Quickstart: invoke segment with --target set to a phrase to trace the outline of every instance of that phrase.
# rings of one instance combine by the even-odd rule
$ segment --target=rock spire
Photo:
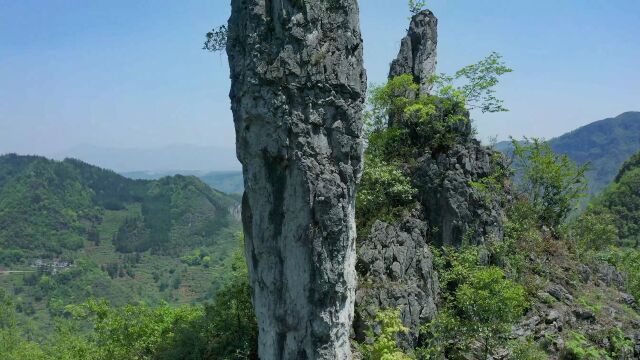
[[[289,359],[351,359],[349,335],[352,321],[356,282],[355,265],[355,188],[361,172],[363,147],[361,114],[366,90],[366,77],[363,64],[357,0],[232,0],[227,48],[232,84],[230,95],[236,133],[237,155],[243,166],[245,189],[242,212],[246,253],[259,329],[259,355],[262,360]]]

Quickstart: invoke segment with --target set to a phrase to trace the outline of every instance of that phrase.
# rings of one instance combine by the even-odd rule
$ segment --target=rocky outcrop
[[[544,346],[548,359],[578,359],[575,346],[568,346],[569,341],[575,342],[576,335],[582,335],[598,348],[617,355],[616,359],[640,359],[640,310],[635,301],[634,297],[615,287],[625,284],[605,281],[601,277],[610,275],[617,277],[615,270],[608,269],[606,264],[595,263],[590,266],[569,263],[561,254],[545,260],[539,259],[529,260],[537,262],[541,268],[550,269],[543,279],[533,274],[528,281],[541,288],[532,299],[532,304],[526,315],[513,329],[511,336],[514,339],[528,338]],[[577,267],[581,276],[574,276]]]
[[[423,10],[412,17],[407,34],[402,40],[399,52],[395,60],[391,64],[389,75],[389,79],[404,74],[412,74],[414,77],[414,82],[420,85],[420,93],[428,93],[431,88],[428,80],[435,72],[437,60],[437,19],[431,11],[427,10]]]
[[[464,243],[481,244],[492,238],[502,239],[502,205],[472,185],[494,174],[499,161],[494,155],[494,151],[481,145],[474,137],[468,112],[462,108],[457,116],[466,120],[452,125],[450,131],[456,135],[455,145],[445,149],[420,148],[417,152],[421,154],[412,165],[404,164],[405,171],[418,191],[418,202],[413,210],[400,220],[393,223],[376,222],[370,230],[369,235],[358,239],[358,272],[360,280],[356,298],[356,317],[354,328],[358,340],[366,341],[365,330],[371,326],[375,327],[374,316],[377,310],[383,308],[401,308],[403,323],[410,329],[410,333],[400,337],[405,348],[413,348],[417,341],[420,327],[435,317],[438,294],[438,282],[436,272],[433,267],[429,244],[459,246]],[[408,73],[421,85],[420,94],[405,94],[409,96],[427,95],[430,90],[428,79],[435,73],[437,36],[437,20],[431,11],[425,10],[413,16],[407,35],[403,40],[398,56],[391,64],[389,78]],[[399,115],[391,114],[389,126],[404,126]],[[441,110],[436,116],[446,116]]]
[[[503,236],[503,226],[504,210],[498,198],[473,185],[495,173],[497,167],[504,166],[503,157],[495,155],[495,151],[482,145],[475,139],[469,138],[463,143],[457,144],[447,151],[434,156],[429,152],[419,159],[414,179],[414,183],[419,192],[420,201],[423,205],[433,234],[433,241],[439,245],[458,247],[465,245],[479,245],[491,240],[501,240]]]
[[[357,310],[354,328],[357,338],[363,341],[366,336],[365,331],[374,324],[371,322],[379,308],[400,308],[403,322],[412,332],[401,336],[402,345],[407,348],[413,348],[417,339],[420,326],[434,318],[436,311],[436,301],[438,293],[438,282],[437,275],[433,269],[433,256],[429,248],[427,235],[428,229],[427,223],[421,219],[424,215],[419,207],[401,221],[391,224],[379,221],[375,222],[369,235],[359,241],[357,269],[360,276],[360,281],[356,297]]]
[[[490,238],[501,240],[503,211],[499,203],[495,201],[487,201],[487,196],[471,184],[493,174],[497,166],[503,166],[493,150],[483,146],[474,138],[469,113],[461,114],[468,121],[462,121],[450,130],[458,135],[458,142],[451,148],[443,152],[427,152],[419,160],[418,170],[414,176],[414,185],[420,192],[420,201],[424,206],[429,224],[435,235],[434,240],[437,244],[460,247],[463,243],[474,244],[482,244]],[[392,62],[389,74],[389,78],[404,74],[412,74],[415,83],[420,84],[420,94],[428,94],[431,89],[429,78],[435,73],[437,46],[437,19],[431,11],[423,10],[412,17],[407,34],[402,40],[400,50],[396,59]],[[390,126],[393,126],[393,114],[390,118]]]
[[[245,189],[242,212],[247,258],[259,331],[259,355],[262,360],[281,359],[350,359],[350,333],[356,284],[355,265],[355,185],[360,176],[363,144],[361,111],[366,90],[366,78],[362,63],[362,45],[356,0],[329,1],[317,0],[233,0],[227,48],[232,80],[231,96],[237,140],[237,155],[243,166]]]

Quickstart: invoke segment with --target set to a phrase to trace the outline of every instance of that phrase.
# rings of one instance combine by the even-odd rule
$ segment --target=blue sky
[[[204,33],[215,25],[226,23],[229,13],[229,2],[225,0],[112,0],[94,1],[72,0],[0,0],[0,152],[35,153],[49,155],[80,144],[114,147],[156,147],[184,143],[233,148],[234,136],[228,97],[228,69],[225,55],[207,53],[201,50]],[[515,71],[505,77],[498,92],[512,111],[502,114],[474,114],[479,135],[484,139],[496,134],[499,138],[527,135],[550,138],[590,122],[640,108],[640,0],[432,0],[429,5],[439,18],[439,71],[450,72],[481,59],[491,51],[498,51]],[[385,80],[389,63],[396,53],[407,26],[408,11],[404,0],[361,0],[361,21],[365,44],[365,60],[370,82],[379,83]]]

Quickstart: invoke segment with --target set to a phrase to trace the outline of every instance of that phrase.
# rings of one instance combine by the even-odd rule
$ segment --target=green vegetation
[[[409,8],[412,15],[416,15],[417,14],[421,11],[426,8],[426,1],[422,0],[409,0],[408,3]]]
[[[589,183],[589,195],[596,195],[611,184],[623,163],[633,155],[640,151],[640,139],[637,135],[640,131],[640,112],[627,112],[615,117],[594,122],[558,137],[548,140],[554,152],[566,155],[574,162],[580,165],[589,164],[589,169],[586,173]],[[509,155],[512,151],[511,142],[501,142],[495,147]]]
[[[396,336],[400,333],[407,333],[409,329],[404,326],[400,318],[400,311],[397,309],[386,309],[378,311],[375,320],[380,325],[379,333],[376,334],[373,329],[369,329],[368,336],[374,340],[371,344],[365,344],[360,347],[365,360],[409,360],[414,358],[404,353],[397,345]]]
[[[551,229],[556,229],[576,206],[577,200],[583,197],[587,188],[585,176],[586,166],[576,166],[567,156],[554,153],[549,144],[538,139],[525,139],[524,143],[513,140],[514,152],[514,167],[520,171],[522,178],[516,185],[520,195],[526,197],[541,226],[545,226]]]
[[[219,52],[225,50],[227,42],[228,30],[226,25],[222,25],[206,33],[205,37],[206,37],[203,47],[203,49],[212,52]]]
[[[591,344],[589,340],[582,334],[577,332],[572,331],[570,335],[569,339],[566,343],[565,352],[566,352],[565,357],[577,359],[591,359],[593,360],[610,359],[606,351]]]
[[[499,54],[492,53],[485,59],[476,64],[465,67],[452,76],[441,75],[435,76],[430,80],[434,86],[434,95],[426,94],[418,94],[420,86],[415,83],[411,75],[405,74],[392,78],[383,86],[374,87],[370,92],[369,108],[365,115],[365,130],[368,140],[365,156],[365,166],[357,197],[357,219],[359,228],[366,230],[375,219],[392,219],[396,217],[415,200],[416,190],[409,180],[417,158],[428,151],[434,156],[447,151],[455,144],[462,142],[472,134],[467,107],[475,108],[490,112],[505,111],[500,100],[495,97],[493,87],[497,85],[499,76],[512,71],[504,65]]]
[[[640,242],[640,192],[637,190],[640,189],[640,152],[626,162],[618,173],[613,184],[603,192],[600,196],[596,198],[591,207],[588,213],[603,214],[610,216],[618,231],[619,237],[629,244],[638,247]]]
[[[84,302],[91,298],[105,299],[110,306],[122,306],[143,301],[151,307],[165,303],[175,305],[211,299],[228,280],[232,254],[239,246],[237,239],[239,224],[229,211],[238,205],[237,200],[211,189],[195,177],[174,176],[154,181],[131,180],[114,173],[71,159],[59,162],[31,156],[4,155],[0,159],[0,268],[18,272],[0,276],[0,286],[11,294],[18,327],[29,327],[30,322],[39,323],[29,332],[32,339],[44,340],[53,331],[58,320],[65,317],[65,306]],[[208,255],[202,264],[184,264],[179,258],[197,251]]]
[[[421,352],[425,358],[439,358],[469,351],[472,345],[478,341],[482,345],[482,356],[487,359],[496,349],[506,346],[511,328],[523,315],[528,303],[524,288],[515,282],[506,278],[504,273],[499,267],[480,265],[478,248],[470,247],[459,251],[452,249],[444,249],[438,260],[441,283],[443,290],[443,303],[435,320],[424,326],[423,332],[428,340]]]
[[[53,334],[40,342],[33,341],[23,327],[19,327],[16,318],[16,309],[9,296],[0,289],[0,347],[4,359],[64,360],[175,359],[257,359],[257,327],[250,298],[246,266],[239,252],[234,255],[229,281],[218,293],[209,305],[185,305],[173,307],[165,303],[152,307],[143,303],[112,307],[106,301],[90,299],[79,305],[68,305],[62,310],[65,316],[57,318]]]

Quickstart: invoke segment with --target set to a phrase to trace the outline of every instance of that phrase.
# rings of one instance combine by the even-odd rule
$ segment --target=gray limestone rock
[[[456,145],[446,152],[435,155],[428,153],[418,160],[418,167],[414,177],[414,186],[418,189],[420,200],[424,207],[434,236],[434,241],[438,244],[459,247],[464,244],[481,245],[491,239],[496,240],[502,240],[503,233],[504,210],[498,199],[485,196],[480,190],[472,186],[472,182],[477,182],[493,173],[501,158],[494,156],[495,152],[470,138],[467,142]]]
[[[283,359],[351,359],[350,336],[356,283],[355,262],[355,186],[360,176],[363,146],[361,113],[366,90],[366,79],[362,58],[362,44],[356,0],[327,1],[323,0],[232,0],[227,48],[232,84],[230,95],[237,139],[237,155],[243,166],[245,189],[242,212],[246,252],[259,331],[259,355],[262,360]]]
[[[428,80],[435,72],[437,60],[437,26],[438,20],[430,10],[424,10],[412,16],[407,34],[401,41],[401,46],[396,59],[392,62],[389,74],[389,79],[404,74],[410,74],[414,76],[414,81],[420,85],[420,93],[427,93],[431,90]]]
[[[359,239],[357,268],[359,276],[359,285],[356,295],[356,317],[354,324],[357,339],[364,342],[366,330],[374,325],[373,320],[378,309],[400,308],[403,322],[411,330],[409,334],[401,335],[401,343],[407,348],[413,348],[418,337],[418,332],[421,325],[433,319],[436,313],[436,304],[438,293],[438,282],[437,275],[433,268],[433,257],[428,244],[427,225],[423,220],[419,207],[405,218],[392,224],[379,221],[375,222],[368,237]]]

